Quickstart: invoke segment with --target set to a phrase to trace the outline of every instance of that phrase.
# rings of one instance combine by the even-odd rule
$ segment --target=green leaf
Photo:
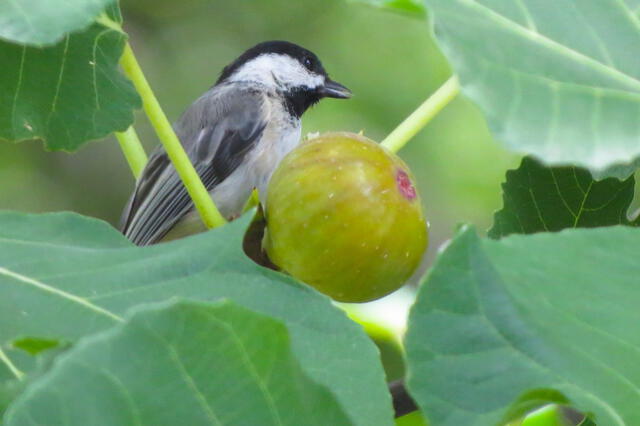
[[[393,411],[377,350],[358,324],[353,322],[326,297],[284,275],[258,266],[245,256],[240,247],[250,215],[215,230],[177,241],[148,247],[137,247],[127,243],[124,237],[104,223],[72,214],[25,215],[14,213],[0,213],[0,290],[0,342],[13,340],[24,335],[71,341],[122,322],[122,315],[134,305],[180,297],[211,301],[227,298],[246,307],[284,322],[291,333],[292,348],[304,372],[313,380],[331,389],[354,425],[387,425],[392,423]],[[38,237],[43,232],[50,240]]]
[[[0,380],[0,424],[2,424],[2,417],[4,413],[7,409],[13,400],[22,392],[23,388],[23,383],[15,379],[9,380]]]
[[[72,151],[78,149],[84,142],[104,137],[114,131],[124,131],[133,121],[133,111],[141,107],[141,101],[131,83],[118,71],[118,64],[127,36],[119,30],[95,24],[82,32],[69,35],[55,45],[43,48],[22,46],[0,41],[0,139],[15,141],[42,139],[48,149]]]
[[[15,398],[21,394],[28,385],[50,370],[56,358],[70,348],[70,345],[65,342],[57,342],[56,346],[51,346],[45,350],[42,350],[35,356],[17,348],[10,348],[5,350],[4,354],[10,361],[15,369],[20,370],[3,371],[3,369],[7,370],[7,366],[4,361],[0,362],[0,424],[2,424],[2,417],[4,412]],[[23,373],[29,371],[28,376]]]
[[[312,425],[344,425],[351,424],[329,390],[310,379],[301,369],[292,352],[287,329],[281,322],[253,312],[229,302],[211,304],[188,302],[174,302],[137,311],[129,320],[105,332],[84,339],[57,361],[51,371],[32,383],[10,408],[5,417],[6,425],[31,424],[86,425],[99,418],[101,425],[145,424],[152,425],[208,425],[213,424],[236,425],[294,425],[302,423]]]
[[[30,337],[26,337],[15,340],[13,343],[14,348],[23,350],[31,355],[36,355],[47,350],[52,349],[58,347],[60,343],[58,340],[50,339],[46,339]]]
[[[66,34],[86,27],[108,6],[114,3],[114,0],[66,0],[62,6],[59,2],[48,0],[7,0],[0,3],[0,38],[19,43],[40,45],[57,42]]]
[[[3,359],[5,358],[9,359],[11,363],[12,358],[7,354],[7,350],[0,345],[0,383],[4,381],[9,381],[7,380],[15,379],[16,377],[13,371],[8,363]]]
[[[101,220],[67,213],[51,213],[45,215],[0,211],[0,244],[15,243],[24,245],[61,247],[83,249],[131,248],[132,244],[123,235]]]
[[[560,233],[542,233],[525,236],[515,235],[498,240],[480,240],[472,229],[463,230],[439,258],[419,293],[410,315],[409,329],[406,341],[409,375],[408,384],[411,394],[434,426],[451,425],[494,425],[508,420],[514,403],[522,406],[528,397],[542,405],[545,399],[563,399],[582,412],[593,413],[596,423],[611,426],[640,424],[640,334],[637,326],[640,322],[640,287],[637,279],[640,269],[636,253],[640,243],[640,229],[628,227],[565,230]]]
[[[545,167],[531,158],[524,158],[519,168],[507,172],[507,178],[503,186],[503,208],[495,213],[493,226],[487,234],[492,238],[498,238],[514,233],[526,234],[547,231],[558,231],[566,228],[589,227],[599,227],[619,224],[630,225],[627,213],[634,196],[634,180],[633,176],[624,181],[611,178],[596,182],[588,171],[575,167]]]
[[[362,3],[396,12],[398,12],[419,18],[426,18],[426,10],[422,0],[348,0],[357,3]]]
[[[640,19],[632,5],[621,0],[498,0],[486,1],[458,0],[425,0],[435,24],[435,34],[460,78],[463,93],[473,100],[483,111],[495,136],[511,150],[531,154],[551,165],[576,165],[587,168],[600,177],[611,175],[627,177],[636,165],[629,165],[640,156],[640,62],[635,60],[640,44]]]

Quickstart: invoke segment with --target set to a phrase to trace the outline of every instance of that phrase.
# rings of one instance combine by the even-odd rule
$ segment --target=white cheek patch
[[[230,77],[229,81],[256,81],[275,88],[288,89],[297,87],[316,88],[324,84],[326,77],[312,73],[296,60],[287,55],[277,54],[263,54],[245,64],[241,67]]]

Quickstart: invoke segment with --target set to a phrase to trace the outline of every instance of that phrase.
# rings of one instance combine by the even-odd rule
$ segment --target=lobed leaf
[[[494,224],[487,234],[492,238],[498,238],[514,233],[528,234],[538,232],[558,231],[566,228],[589,227],[598,227],[622,224],[622,225],[634,225],[626,216],[634,196],[634,177],[632,176],[623,181],[614,178],[610,178],[600,181],[595,181],[587,170],[575,167],[546,167],[531,158],[524,158],[519,168],[507,172],[507,178],[503,186],[503,207],[494,215]]]
[[[8,0],[0,3],[0,38],[17,43],[39,45],[54,43],[60,40],[65,34],[86,28],[105,8],[118,3],[114,0],[66,0],[63,8],[59,2],[48,0]]]
[[[425,0],[434,21],[436,36],[459,76],[463,92],[482,109],[496,138],[511,150],[531,154],[551,165],[575,165],[589,169],[599,178],[610,176],[625,178],[636,168],[640,152],[640,63],[636,59],[640,42],[640,21],[636,1],[605,0]]]
[[[222,424],[227,425],[297,425],[302,421],[309,425],[344,425],[351,424],[340,406],[329,390],[310,379],[301,369],[292,352],[287,329],[282,322],[253,312],[228,301],[211,304],[181,301],[140,309],[125,322],[97,335],[80,340],[75,347],[59,358],[50,371],[29,385],[7,412],[5,419],[7,425],[31,424],[86,425],[98,418],[102,425],[140,424],[165,425],[187,424],[192,425]]]
[[[0,38],[17,43],[39,45],[53,43],[59,41],[65,34],[83,29],[90,25],[99,14],[109,6],[117,4],[116,0],[66,0],[62,8],[59,2],[48,0],[7,0],[0,3]]]
[[[141,107],[141,101],[132,84],[118,71],[118,64],[127,36],[118,29],[94,23],[86,30],[68,35],[55,45],[47,47],[32,47],[0,41],[0,139],[15,141],[42,139],[48,149],[74,151],[87,141],[104,137],[114,131],[124,131],[133,121],[133,111]],[[115,9],[110,15],[120,13]],[[66,9],[56,5],[56,9]]]
[[[15,379],[8,379],[4,380],[0,377],[0,420],[12,401],[22,392],[23,388],[23,384],[19,380]]]
[[[378,352],[359,325],[354,323],[326,297],[284,275],[259,267],[242,253],[241,241],[250,216],[209,232],[169,243],[146,247],[133,246],[107,224],[73,214],[26,215],[17,213],[0,213],[0,322],[0,343],[26,336],[72,342],[84,336],[107,329],[120,322],[124,313],[138,304],[163,301],[173,297],[191,298],[202,301],[229,299],[245,307],[283,322],[289,330],[293,352],[300,361],[302,370],[312,380],[331,389],[352,423],[358,425],[387,425],[392,423],[393,412]]]
[[[433,425],[496,425],[522,413],[523,406],[529,409],[551,402],[567,403],[585,413],[593,413],[596,423],[606,425],[634,425],[640,423],[640,337],[634,324],[640,323],[640,288],[637,281],[640,270],[635,253],[640,241],[640,229],[628,227],[565,230],[559,233],[546,233],[524,236],[515,235],[498,240],[480,240],[471,229],[465,229],[459,234],[440,257],[420,291],[410,315],[410,324],[406,342],[409,373],[408,385],[412,394]]]

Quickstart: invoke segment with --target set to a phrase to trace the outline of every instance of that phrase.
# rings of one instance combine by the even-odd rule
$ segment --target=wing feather
[[[211,90],[220,92],[204,96],[191,106],[176,125],[176,130],[196,169],[206,188],[210,191],[227,178],[242,162],[246,155],[259,140],[266,126],[268,118],[264,112],[264,98],[259,93],[223,90],[216,86]],[[192,202],[174,167],[163,148],[159,147],[150,158],[123,213],[121,224],[122,232],[133,242],[138,245],[148,245],[157,242],[182,218],[194,207]]]

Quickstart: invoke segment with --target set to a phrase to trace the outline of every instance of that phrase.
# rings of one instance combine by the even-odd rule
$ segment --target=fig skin
[[[282,160],[269,183],[266,204],[267,229],[263,243],[270,260],[280,268],[299,280],[340,302],[366,302],[386,295],[401,287],[417,268],[428,245],[428,231],[420,199],[413,184],[414,180],[406,164],[395,155],[369,139],[357,134],[342,132],[325,134],[304,142]]]

